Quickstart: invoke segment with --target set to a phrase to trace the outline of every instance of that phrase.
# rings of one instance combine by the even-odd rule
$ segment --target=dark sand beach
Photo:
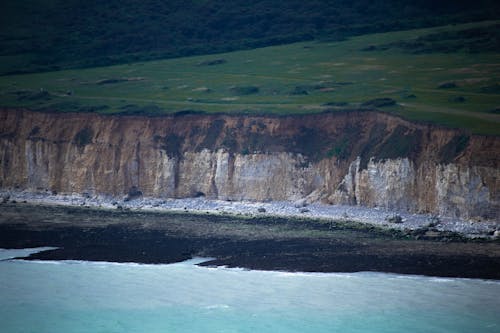
[[[24,203],[8,203],[0,205],[0,248],[25,248],[43,246],[54,246],[58,249],[32,255],[29,259],[54,260],[81,260],[148,263],[174,263],[197,256],[216,258],[202,265],[241,267],[250,269],[319,272],[344,272],[373,271],[449,277],[500,279],[500,242],[496,240],[470,240],[453,233],[427,234],[418,231],[408,232],[397,230],[386,230],[353,222],[326,222],[322,220],[271,217],[248,217],[244,218],[227,215],[197,214],[175,212],[137,212],[62,206],[33,205]]]

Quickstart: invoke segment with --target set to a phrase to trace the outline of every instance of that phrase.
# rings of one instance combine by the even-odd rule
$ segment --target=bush
[[[468,145],[470,140],[470,136],[463,134],[453,137],[449,142],[440,149],[439,154],[439,158],[441,164],[450,163],[466,149]]]
[[[230,90],[233,94],[238,95],[248,95],[255,94],[259,92],[259,88],[255,86],[232,86],[234,87],[230,87]]]
[[[450,102],[458,103],[462,103],[466,101],[466,98],[462,96],[454,96],[456,97],[451,97],[447,100]]]
[[[93,132],[91,128],[89,127],[85,127],[76,134],[73,140],[73,143],[80,147],[84,147],[92,142]]]
[[[307,95],[309,94],[307,90],[302,87],[296,86],[290,93],[290,95]]]
[[[396,101],[394,99],[390,98],[375,98],[377,99],[370,100],[361,104],[362,107],[366,107],[375,108],[391,106],[396,105]]]
[[[439,90],[440,89],[447,89],[456,88],[457,86],[455,82],[445,82],[438,85]]]
[[[153,116],[162,114],[165,111],[160,107],[158,105],[152,104],[141,106],[133,104],[127,104],[127,105],[120,107],[120,114],[131,115],[148,115]]]

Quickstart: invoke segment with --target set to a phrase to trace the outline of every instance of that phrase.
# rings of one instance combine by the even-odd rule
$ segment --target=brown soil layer
[[[341,272],[374,271],[437,276],[500,279],[500,241],[474,241],[451,237],[447,235],[430,240],[416,240],[398,231],[382,230],[353,223],[334,223],[319,221],[277,218],[238,218],[233,216],[201,215],[178,213],[158,213],[100,210],[82,208],[54,206],[36,206],[24,204],[2,204],[0,208],[0,248],[23,248],[43,246],[54,246],[60,249],[34,254],[30,259],[59,260],[65,259],[122,262],[155,263],[172,263],[198,256],[217,258],[203,265],[223,265],[253,269],[320,272]]]

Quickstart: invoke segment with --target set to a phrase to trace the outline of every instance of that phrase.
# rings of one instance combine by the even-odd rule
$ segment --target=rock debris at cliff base
[[[492,238],[495,231],[500,229],[500,222],[495,221],[473,222],[455,218],[439,217],[429,214],[414,214],[376,207],[372,208],[344,205],[329,205],[317,203],[307,205],[307,211],[303,211],[304,206],[288,201],[261,202],[212,200],[201,197],[195,198],[173,199],[162,199],[142,197],[127,201],[109,196],[97,196],[65,195],[40,192],[10,191],[0,191],[0,197],[8,198],[7,202],[23,205],[24,203],[46,205],[56,205],[95,208],[122,211],[182,212],[200,214],[225,214],[243,217],[269,216],[314,219],[333,222],[338,221],[352,221],[389,229],[412,230],[426,229],[435,230],[439,232],[455,232],[469,238]],[[390,222],[390,218],[396,215],[401,217],[402,223],[395,224]]]

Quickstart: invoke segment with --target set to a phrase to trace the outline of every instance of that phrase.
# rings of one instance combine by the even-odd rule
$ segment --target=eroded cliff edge
[[[404,211],[430,213],[475,220],[500,220],[500,138],[470,135],[460,131],[413,123],[383,113],[350,111],[302,116],[247,116],[184,114],[161,117],[106,116],[77,113],[71,114],[39,113],[26,110],[1,109],[0,117],[0,189],[45,190],[67,193],[107,194],[121,197],[132,189],[152,197],[189,197],[203,194],[209,198],[229,200],[294,200],[305,198],[311,202],[339,203],[372,207],[377,206]]]

